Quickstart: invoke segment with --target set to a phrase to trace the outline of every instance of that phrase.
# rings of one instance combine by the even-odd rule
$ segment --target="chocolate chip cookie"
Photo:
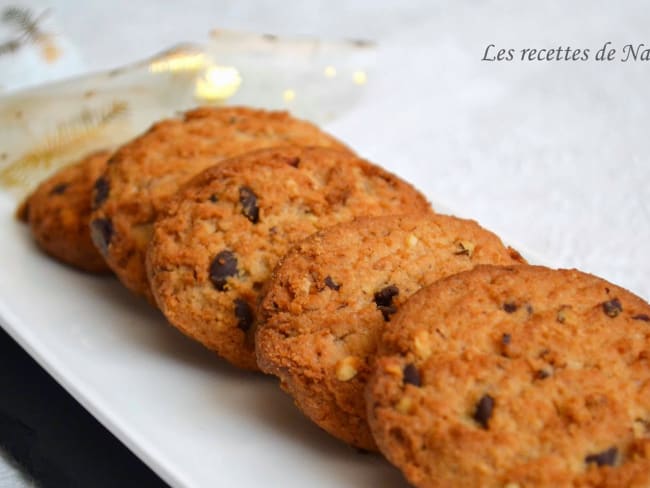
[[[91,154],[74,164],[64,167],[39,185],[35,191],[22,203],[17,213],[18,217],[29,224],[33,237],[40,248],[55,259],[84,271],[95,273],[108,273],[109,269],[103,258],[94,247],[91,239],[88,225],[91,212],[91,196],[96,180],[103,171],[110,154],[107,150]]]
[[[257,370],[253,341],[258,299],[276,263],[294,242],[328,226],[362,215],[391,214],[399,211],[428,212],[430,208],[424,197],[408,183],[372,164],[347,153],[331,149],[288,147],[258,151],[224,162],[203,172],[181,190],[155,225],[147,260],[150,282],[158,304],[170,322],[182,331],[215,351],[236,366]]]
[[[283,388],[293,396],[299,408],[326,431],[354,446],[366,449],[376,449],[366,419],[364,391],[381,331],[408,298],[423,286],[448,275],[469,269],[479,263],[512,264],[522,261],[517,253],[505,247],[497,236],[479,226],[476,222],[443,215],[406,215],[365,218],[326,229],[302,241],[290,250],[275,270],[260,309],[260,322],[256,337],[258,363],[263,371],[277,375]]]
[[[224,159],[257,149],[280,145],[325,146],[347,150],[342,144],[310,123],[292,117],[286,113],[245,108],[201,108],[185,113],[182,118],[166,120],[157,123],[144,134],[121,147],[110,160],[94,199],[95,209],[92,216],[91,227],[94,242],[120,280],[131,290],[153,301],[145,271],[145,252],[151,237],[153,223],[158,214],[181,185],[203,170]]]
[[[526,265],[509,267],[484,266],[441,280],[415,294],[388,322],[366,394],[370,426],[380,449],[416,487],[480,486],[485,487],[573,486],[605,487],[650,486],[650,306],[637,296],[602,279],[574,270],[558,270]]]

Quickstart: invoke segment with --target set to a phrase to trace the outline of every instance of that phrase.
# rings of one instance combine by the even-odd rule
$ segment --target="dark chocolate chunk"
[[[288,164],[292,166],[297,168],[299,166],[300,162],[300,158],[299,157],[295,157],[288,161]]]
[[[242,211],[243,215],[247,217],[250,222],[254,223],[258,223],[259,219],[259,209],[257,203],[257,196],[250,187],[241,187],[239,191],[239,200],[243,207]]]
[[[404,384],[411,384],[418,387],[421,386],[421,380],[420,375],[418,370],[414,364],[410,363],[404,367],[403,374],[403,380]]]
[[[109,245],[114,232],[112,221],[108,219],[101,218],[93,220],[90,224],[90,229],[92,241],[104,256],[107,254],[108,248]]]
[[[588,455],[585,457],[585,461],[587,464],[591,463],[595,463],[599,466],[611,466],[615,465],[616,459],[618,454],[618,450],[616,446],[614,446],[600,453]]]
[[[650,316],[649,316],[646,314],[638,314],[632,317],[633,320],[638,320],[648,322],[650,322]]]
[[[518,308],[518,306],[513,302],[507,302],[503,304],[503,310],[508,313],[512,313],[516,311]]]
[[[397,312],[397,308],[396,307],[391,305],[392,306],[378,306],[377,308],[381,311],[384,321],[386,322],[390,321],[390,316],[396,313]]]
[[[390,316],[397,311],[396,307],[392,304],[393,297],[399,294],[398,288],[394,285],[390,285],[377,292],[374,295],[374,300],[378,308],[381,312],[383,317],[386,322],[390,320]]]
[[[220,291],[224,291],[227,283],[227,278],[237,275],[237,259],[231,251],[227,250],[223,250],[216,255],[211,264],[209,270],[209,277],[216,289]]]
[[[602,305],[603,310],[606,315],[613,318],[619,315],[619,313],[623,311],[622,305],[618,299],[614,297],[614,299],[604,302]]]
[[[110,186],[108,180],[103,177],[101,177],[96,180],[94,187],[93,209],[96,209],[106,200],[109,194]]]
[[[210,202],[214,203],[218,202],[218,196],[216,194],[212,194],[209,198]]]
[[[484,429],[488,429],[488,423],[492,415],[494,406],[494,401],[493,397],[486,393],[479,401],[476,406],[476,409],[473,417]]]
[[[536,371],[535,375],[535,379],[543,380],[544,379],[548,378],[550,375],[551,374],[547,371],[542,369],[543,370],[540,370]]]
[[[377,306],[388,306],[392,305],[393,297],[399,294],[398,288],[394,285],[389,285],[374,294],[374,300]]]
[[[510,344],[511,340],[511,334],[507,333],[504,333],[502,336],[501,341],[503,345],[507,345]]]
[[[380,310],[385,321],[389,321],[392,314],[396,313],[397,309],[392,303],[393,297],[399,294],[398,288],[394,285],[390,285],[380,290],[374,294],[374,300],[376,304],[378,309]]]
[[[244,300],[240,298],[236,298],[234,302],[234,312],[235,316],[238,320],[237,324],[238,328],[245,332],[249,330],[253,323],[254,319],[254,315],[252,310],[249,304]]]
[[[324,280],[325,285],[331,289],[337,291],[340,289],[341,285],[336,283],[331,277],[332,276],[327,276]]]
[[[64,193],[69,185],[67,184],[69,183],[59,183],[51,190],[50,194],[55,195],[59,195]]]

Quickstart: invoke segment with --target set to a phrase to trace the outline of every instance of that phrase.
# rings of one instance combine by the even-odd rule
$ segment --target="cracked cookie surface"
[[[484,266],[441,280],[415,294],[390,322],[382,336],[378,358],[366,392],[369,419],[377,444],[390,461],[401,469],[411,483],[420,488],[451,486],[524,487],[533,486],[588,487],[650,486],[650,306],[634,294],[594,276],[574,270],[558,270],[526,265],[511,267]]]
[[[158,214],[180,187],[199,172],[225,159],[254,150],[278,145],[327,146],[347,150],[343,144],[308,122],[291,117],[288,113],[235,107],[219,108],[204,107],[187,112],[180,118],[157,122],[147,132],[121,147],[110,160],[102,179],[104,185],[102,195],[96,195],[91,227],[97,248],[103,253],[109,265],[127,288],[153,301],[146,274],[145,263],[146,248],[151,238],[153,224]]]
[[[434,215],[411,215],[362,218],[324,230],[295,245],[282,260],[274,272],[260,310],[261,317],[256,337],[258,362],[262,370],[280,377],[282,388],[293,396],[298,407],[309,417],[328,432],[348,443],[364,449],[376,449],[366,419],[364,391],[381,331],[408,298],[423,286],[448,275],[469,269],[479,263],[514,264],[522,258],[502,244],[499,238],[473,221],[438,214]]]
[[[273,268],[293,243],[325,227],[363,215],[383,215],[401,211],[428,212],[430,208],[425,198],[409,184],[379,167],[347,153],[331,149],[286,147],[259,151],[231,159],[201,173],[180,191],[165,213],[156,223],[147,259],[150,282],[159,306],[170,322],[182,331],[215,351],[236,366],[257,370],[254,348],[255,309]]]
[[[90,154],[78,162],[61,169],[44,181],[26,199],[21,205],[17,213],[19,218],[27,223],[38,246],[49,255],[62,262],[84,271],[95,273],[106,273],[110,271],[105,261],[92,243],[88,226],[91,212],[91,197],[96,180],[101,174],[111,153],[106,150]]]

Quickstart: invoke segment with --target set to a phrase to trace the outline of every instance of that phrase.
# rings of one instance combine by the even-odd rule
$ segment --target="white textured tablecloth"
[[[502,234],[508,240],[537,253],[553,266],[577,267],[602,276],[650,299],[650,136],[650,62],[481,62],[486,44],[515,49],[567,46],[591,49],[593,55],[606,40],[616,46],[646,42],[650,15],[647,2],[573,1],[522,2],[517,0],[419,2],[357,1],[259,2],[186,0],[182,2],[115,0],[109,2],[63,1],[10,3],[50,9],[51,20],[68,49],[65,67],[31,72],[24,84],[32,84],[42,79],[105,69],[143,58],[180,41],[204,41],[209,30],[216,27],[275,33],[376,39],[382,44],[376,79],[369,80],[369,92],[362,106],[328,127],[362,154],[411,180],[415,167],[427,167],[428,180],[414,182],[436,200]],[[22,485],[26,482],[5,462],[0,451],[0,486]]]

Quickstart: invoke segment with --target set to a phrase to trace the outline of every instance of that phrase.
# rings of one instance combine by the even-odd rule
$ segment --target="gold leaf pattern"
[[[104,133],[113,122],[127,115],[128,111],[128,104],[124,101],[114,101],[111,105],[102,109],[93,109],[85,108],[75,117],[67,121],[59,123],[50,134],[46,134],[43,140],[10,164],[0,170],[0,186],[5,188],[26,189],[41,178],[44,174],[60,168],[70,163],[71,155],[83,148],[90,141],[94,140]]]
[[[41,54],[47,63],[51,63],[57,60],[60,53],[52,35],[42,31],[40,27],[40,23],[44,17],[48,15],[49,11],[45,11],[35,17],[30,9],[10,6],[3,10],[0,20],[4,23],[14,27],[18,36],[0,44],[0,56],[15,52],[23,46],[31,42],[41,45]]]

